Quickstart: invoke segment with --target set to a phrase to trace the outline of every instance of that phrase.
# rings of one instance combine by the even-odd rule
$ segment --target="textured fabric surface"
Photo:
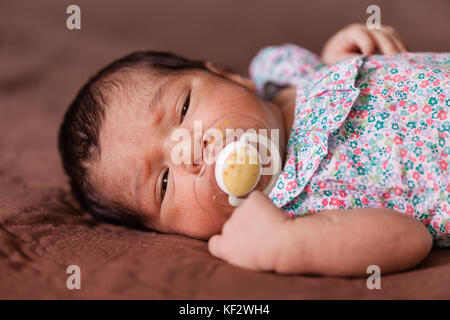
[[[378,298],[450,298],[450,251],[435,248],[426,260],[413,270],[382,277],[381,290],[367,290],[366,279],[351,279],[250,272],[229,265],[209,255],[206,242],[180,236],[138,231],[96,222],[80,210],[70,195],[56,150],[57,129],[67,106],[86,79],[109,61],[138,49],[154,49],[172,51],[193,58],[210,60],[246,74],[251,57],[263,46],[288,42],[296,43],[317,53],[326,39],[339,28],[352,22],[365,22],[367,5],[380,2],[353,0],[343,7],[342,2],[328,1],[301,2],[283,1],[260,1],[254,6],[251,2],[207,1],[155,1],[131,3],[127,1],[77,1],[82,11],[82,31],[70,31],[65,28],[66,11],[69,1],[0,1],[0,298],[74,298],[198,299],[247,298],[253,299]],[[443,0],[430,5],[425,1],[392,1],[382,5],[382,23],[393,25],[403,36],[412,51],[450,51],[448,40],[450,2]],[[66,267],[74,264],[81,267],[81,290],[67,290],[66,285]]]

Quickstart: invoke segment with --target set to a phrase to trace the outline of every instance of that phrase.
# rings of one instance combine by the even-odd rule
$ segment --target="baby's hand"
[[[380,29],[369,29],[363,24],[352,24],[337,32],[327,41],[322,51],[321,58],[323,62],[329,65],[352,56],[363,53],[363,54],[368,55],[374,54],[377,50],[384,54],[393,54],[407,51],[406,47],[395,30],[389,26],[384,26]]]
[[[235,209],[229,220],[223,225],[221,234],[212,236],[209,240],[209,250],[211,254],[226,261],[231,264],[247,269],[259,271],[267,271],[274,270],[284,233],[283,228],[290,219],[282,210],[274,206],[268,197],[261,192],[253,191],[241,206]]]

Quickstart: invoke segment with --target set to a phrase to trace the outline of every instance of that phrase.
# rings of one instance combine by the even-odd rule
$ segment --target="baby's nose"
[[[195,174],[199,173],[202,167],[202,165],[201,164],[191,163],[186,163],[184,165],[186,169],[187,170],[191,173]]]

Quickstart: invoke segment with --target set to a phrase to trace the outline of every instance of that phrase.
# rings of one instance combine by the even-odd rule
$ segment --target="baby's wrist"
[[[267,236],[266,240],[263,246],[259,252],[260,252],[258,259],[259,265],[260,270],[267,271],[276,271],[280,259],[282,259],[283,249],[288,241],[289,241],[287,235],[289,232],[290,226],[292,223],[292,219],[287,216],[284,211],[278,208],[274,207],[274,215],[279,215],[280,219],[276,220],[278,221],[272,225],[272,229],[271,234]]]

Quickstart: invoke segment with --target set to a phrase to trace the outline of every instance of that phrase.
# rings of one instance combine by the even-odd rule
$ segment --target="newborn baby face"
[[[239,77],[230,76],[231,80],[206,71],[196,70],[169,76],[150,76],[140,72],[129,73],[124,87],[112,93],[112,98],[105,111],[105,118],[100,131],[99,142],[101,152],[100,161],[92,167],[91,176],[94,186],[107,198],[119,203],[144,217],[146,226],[154,230],[166,233],[176,233],[206,240],[212,235],[220,232],[222,226],[232,212],[219,207],[208,213],[200,207],[194,192],[194,181],[201,168],[201,164],[185,163],[175,163],[172,158],[172,149],[178,142],[170,138],[175,129],[185,129],[194,137],[194,121],[201,121],[204,127],[230,112],[244,112],[265,123],[272,129],[279,129],[281,155],[284,151],[285,139],[283,117],[277,105],[262,100],[256,95],[248,81]],[[211,199],[201,199],[201,194],[199,201],[211,201]],[[239,123],[235,123],[234,127],[239,129]]]

